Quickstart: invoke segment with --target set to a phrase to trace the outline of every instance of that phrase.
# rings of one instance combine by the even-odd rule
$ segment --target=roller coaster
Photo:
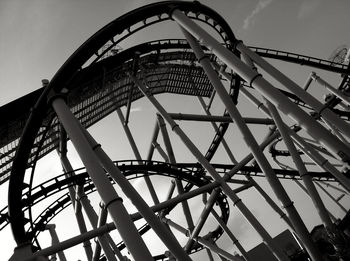
[[[66,260],[64,249],[75,247],[80,250],[87,260],[197,260],[195,255],[202,254],[200,260],[257,260],[233,234],[232,211],[239,211],[256,232],[273,260],[347,260],[350,256],[350,214],[341,204],[341,198],[349,198],[350,128],[350,102],[349,65],[288,52],[244,45],[242,41],[238,40],[225,20],[214,10],[197,2],[165,1],[138,8],[116,19],[97,32],[77,49],[50,80],[43,80],[41,88],[1,107],[0,144],[0,184],[9,184],[8,205],[0,210],[0,231],[10,224],[17,246],[11,260],[56,260],[56,254],[61,261]],[[289,252],[271,236],[238,194],[254,189],[282,219],[299,247]],[[87,129],[116,112],[135,156],[131,159],[111,159]],[[177,23],[184,35],[184,39],[162,39],[141,43],[121,51],[118,46],[137,33],[166,22]],[[293,203],[292,198],[281,184],[282,179],[296,183],[317,209],[314,214],[322,221],[310,233]],[[54,229],[55,218],[68,207],[72,207],[80,234],[70,239],[60,242]],[[64,171],[35,185],[37,163],[56,150]],[[304,86],[299,86],[268,62],[272,59],[313,69]],[[144,124],[154,124],[153,134],[141,129],[132,130],[133,123],[132,106],[140,100],[147,101],[154,110]],[[73,144],[85,167],[74,169],[67,155],[69,144]],[[307,91],[313,83],[323,84],[327,98],[320,102]],[[183,111],[180,102],[185,97],[201,106],[203,113]],[[152,232],[165,246],[152,250],[142,237]],[[318,75],[316,71],[327,71],[340,79],[339,86],[334,87]],[[137,143],[132,131],[141,133],[151,141],[148,151],[141,151],[141,145]],[[325,200],[341,206],[348,213],[340,218],[325,207]],[[52,233],[53,244],[49,247],[41,248],[40,235],[45,229]],[[199,145],[195,145],[195,136],[213,127],[213,137]],[[282,203],[282,209],[257,182],[262,179],[266,180],[275,196]],[[88,198],[94,194],[100,197],[100,215],[96,213]],[[144,191],[151,200],[147,202],[130,180],[144,182]],[[188,161],[178,162],[174,156],[183,154],[186,149],[191,155]],[[235,253],[221,245],[224,239],[234,245],[239,253]],[[161,104],[162,97],[170,97],[178,107]],[[126,207],[125,200],[130,200],[138,211],[131,213]],[[246,107],[256,110],[247,118]],[[330,191],[343,194],[340,198],[335,198]],[[112,235],[111,231],[117,231],[119,243]],[[239,147],[242,142],[234,139],[243,139],[246,150]],[[189,121],[193,128],[181,127],[179,122],[185,126]],[[166,195],[160,194],[164,186],[167,190]],[[162,176],[166,183],[156,181]],[[223,152],[228,160],[221,160]],[[87,230],[87,221],[93,229]],[[320,190],[329,197],[321,196]]]

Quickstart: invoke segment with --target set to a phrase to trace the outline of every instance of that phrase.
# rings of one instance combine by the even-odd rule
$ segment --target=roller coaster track
[[[60,123],[51,105],[51,101],[64,93],[68,106],[84,128],[88,128],[118,109],[143,97],[143,93],[136,88],[130,92],[135,84],[130,74],[133,70],[136,77],[147,84],[149,95],[154,96],[164,93],[192,96],[209,97],[213,96],[213,88],[202,67],[196,62],[197,58],[185,40],[177,39],[158,40],[134,46],[122,51],[118,50],[117,46],[132,35],[150,26],[172,19],[170,14],[176,9],[181,10],[191,19],[207,25],[216,32],[226,48],[240,58],[240,54],[236,48],[238,42],[228,25],[221,16],[211,9],[196,2],[167,1],[146,6],[130,12],[107,25],[86,41],[62,66],[51,80],[49,86],[37,90],[0,108],[0,114],[4,116],[0,130],[0,185],[9,179],[9,206],[0,211],[0,221],[1,229],[10,223],[16,243],[20,245],[36,239],[41,229],[59,213],[70,204],[68,193],[55,201],[33,221],[31,213],[31,207],[50,196],[62,191],[75,184],[84,184],[85,192],[90,193],[96,190],[85,172],[70,178],[57,177],[34,188],[32,183],[35,172],[36,162],[52,151],[58,149],[60,140]],[[203,186],[211,182],[202,166],[196,163],[182,163],[172,164],[137,160],[137,165],[132,161],[122,164],[116,163],[125,176],[132,178],[154,175],[163,175],[187,182],[184,193],[189,192],[193,186]],[[349,83],[349,66],[303,55],[258,47],[250,47],[254,52],[263,57],[309,66],[342,75],[344,80],[340,89],[347,90]],[[209,162],[214,156],[229,126],[228,122],[221,122],[205,156]],[[230,94],[233,102],[237,103],[240,88],[245,84],[239,76],[231,75],[232,79]],[[249,166],[245,165],[240,167],[235,175],[265,176],[257,165]],[[220,191],[220,196],[216,199],[221,209],[221,218],[226,225],[229,215],[229,210],[224,193]],[[275,168],[274,172],[278,178],[299,179],[299,171]],[[313,112],[312,108],[301,100],[297,95],[281,90],[283,94],[304,110]],[[314,180],[335,181],[334,176],[326,171],[321,172],[309,171],[308,173]],[[225,175],[236,166],[231,164],[222,164],[212,163],[212,167],[218,174]],[[215,230],[207,234],[207,238],[215,241],[223,234],[223,228],[218,226]],[[349,120],[349,112],[336,109],[335,105],[328,107],[344,120]],[[203,46],[205,52],[212,62],[221,64],[221,61]],[[191,253],[199,250],[204,247],[197,242],[187,251]],[[147,224],[140,229],[142,234],[151,228]],[[24,229],[29,216],[30,230]],[[135,60],[137,60],[139,70],[134,71]],[[155,259],[164,259],[165,255],[160,255]],[[122,242],[118,248],[125,247]],[[224,117],[229,114],[225,110]]]
[[[120,53],[106,57],[95,65],[82,70],[80,78],[85,80],[87,75],[94,75],[87,82],[79,83],[80,87],[75,87],[74,92],[81,93],[86,87],[91,90],[84,96],[80,96],[71,102],[71,107],[75,109],[76,116],[80,119],[84,118],[83,125],[87,128],[114,111],[114,105],[106,100],[111,93],[115,93],[122,97],[118,103],[119,107],[126,105],[127,99],[125,95],[130,87],[130,81],[128,82],[125,73],[132,67],[132,62],[128,60],[132,53],[139,52],[144,55],[141,62],[146,69],[144,70],[148,84],[158,88],[151,91],[155,94],[167,92],[172,93],[196,95],[207,97],[211,94],[210,84],[205,79],[201,69],[189,65],[195,61],[195,57],[185,40],[179,39],[167,39],[144,43],[126,50]],[[0,131],[1,138],[0,145],[1,149],[0,160],[0,184],[8,180],[14,155],[30,109],[43,91],[43,87],[0,108],[1,114],[5,116]],[[349,74],[349,69],[344,65],[303,55],[257,47],[249,47],[263,57],[271,58],[304,65],[335,72]],[[198,93],[192,92],[189,84],[186,89],[182,89],[182,83],[174,80],[193,70],[201,72],[194,80],[194,85],[203,77],[202,89]],[[56,131],[52,131],[50,136],[46,138],[45,145],[40,152],[39,159],[54,150],[57,146],[57,122],[51,127]],[[114,88],[103,96],[98,96],[98,86],[102,80],[100,73],[104,67],[106,71],[104,81],[117,84],[118,91]],[[209,160],[215,154],[217,146],[220,142],[229,124],[226,123],[219,126],[220,133],[214,138],[211,146],[206,156]],[[91,116],[89,108],[95,108],[99,106],[101,111],[100,115]],[[303,106],[302,101],[296,96],[287,92],[283,92],[289,97]],[[336,113],[348,121],[350,115],[346,112],[338,110]],[[133,102],[142,97],[140,93],[136,93],[132,98]],[[38,138],[43,134],[44,130],[43,126]],[[161,68],[154,65],[165,63]],[[174,49],[181,49],[182,51],[171,52]],[[342,86],[349,86],[346,80]],[[48,122],[50,116],[49,114],[44,122]],[[179,59],[184,63],[180,68]],[[118,74],[120,79],[115,79]],[[92,100],[89,104],[88,99]]]

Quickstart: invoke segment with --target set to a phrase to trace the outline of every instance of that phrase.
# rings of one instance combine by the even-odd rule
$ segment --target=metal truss
[[[314,214],[320,218],[325,240],[333,251],[333,256],[339,260],[349,258],[350,250],[348,243],[349,215],[341,219],[327,209],[316,186],[327,194],[331,201],[347,212],[340,202],[341,198],[349,196],[350,129],[349,66],[299,54],[257,47],[247,47],[237,39],[224,19],[213,10],[197,2],[167,1],[139,8],[111,22],[86,41],[67,61],[50,81],[44,79],[42,88],[0,108],[3,118],[0,130],[0,185],[9,180],[9,203],[0,212],[0,231],[10,223],[17,246],[11,260],[48,260],[49,256],[58,254],[61,261],[65,260],[64,249],[82,244],[87,260],[192,260],[193,254],[206,251],[205,256],[210,260],[253,260],[251,255],[234,235],[229,220],[233,209],[241,213],[276,260],[327,260],[330,254],[318,246],[316,236],[309,232],[292,199],[281,184],[282,179],[292,180],[305,191],[317,210]],[[272,237],[240,197],[240,192],[254,189],[265,199],[271,210],[281,216],[286,225],[297,237],[302,247],[289,254]],[[87,129],[115,112],[118,116],[134,155],[134,159],[111,159]],[[131,131],[133,118],[130,114],[132,105],[139,99],[147,100],[156,111],[147,122],[156,123],[153,134],[140,130],[144,136],[152,136],[148,154],[140,149]],[[171,20],[181,28],[185,39],[164,39],[138,44],[123,51],[118,46],[131,36],[149,27]],[[316,71],[323,70],[342,78],[338,87],[334,87],[316,73],[312,72],[302,88],[269,63],[269,58],[311,67]],[[60,243],[53,223],[57,215],[71,204],[81,234]],[[49,153],[57,150],[64,173],[35,186],[36,163]],[[200,149],[180,126],[178,121],[210,124],[214,131],[214,136],[206,149]],[[158,101],[161,93],[180,99],[186,94],[200,104],[204,114],[169,111]],[[154,254],[142,238],[151,230],[163,242],[166,252]],[[67,155],[67,141],[73,144],[85,167],[74,170]],[[323,85],[328,96],[325,101],[319,101],[307,92],[313,82]],[[175,156],[182,153],[172,141],[176,135],[195,162],[178,162]],[[162,201],[154,181],[159,176],[166,177],[169,182],[166,198]],[[132,185],[131,179],[142,180],[152,200],[148,203]],[[233,130],[242,134],[248,154],[244,156],[231,138]],[[258,183],[257,177],[265,179],[282,205],[282,210]],[[52,237],[52,247],[41,249],[40,234],[48,229]],[[239,251],[237,255],[219,244],[222,237],[229,238]],[[87,198],[96,193],[101,199],[100,214],[96,212]],[[256,108],[257,117],[246,117],[244,107],[247,103]],[[138,211],[130,214],[122,199],[124,194],[133,204]],[[265,75],[276,79],[284,88],[275,88]],[[219,151],[222,147],[230,162],[221,161]],[[32,211],[44,201],[46,205],[38,215]],[[342,193],[338,200],[330,193],[328,187]],[[116,243],[110,232],[116,230],[122,240]],[[172,218],[174,214],[183,216],[184,223],[180,223]],[[201,25],[212,27],[215,37],[209,34]],[[190,207],[191,199],[199,202],[196,210]],[[135,226],[136,220],[145,220],[142,226]],[[86,222],[90,222],[93,230],[87,231]],[[217,115],[216,108],[222,108],[222,115]],[[255,128],[267,135],[263,139]],[[121,188],[123,196],[119,196],[116,186]],[[90,240],[96,238],[93,248]]]

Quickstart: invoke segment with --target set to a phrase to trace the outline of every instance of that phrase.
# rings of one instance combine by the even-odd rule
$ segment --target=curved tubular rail
[[[347,64],[335,63],[331,61],[326,60],[308,56],[300,54],[294,53],[278,50],[259,47],[249,46],[250,49],[262,57],[270,58],[288,62],[297,63],[295,64],[305,65],[333,72],[349,75],[350,71]]]
[[[162,162],[150,161],[143,161],[141,165],[139,161],[119,161],[115,163],[129,180],[145,176],[146,175],[161,175],[180,179],[199,187],[207,184],[211,181],[208,178],[203,176],[199,177],[197,173],[183,167]],[[41,201],[48,198],[54,194],[64,190],[68,187],[79,184],[84,185],[85,192],[89,194],[96,190],[84,168],[81,168],[75,171],[82,173],[66,178],[65,177],[66,173],[51,179],[33,188],[33,192],[29,191],[24,194],[23,208],[23,212],[37,204]],[[68,193],[56,200],[42,212],[32,224],[27,232],[30,236],[30,238],[35,239],[48,222],[64,209],[71,204],[71,202]],[[223,222],[227,223],[229,215],[229,210],[228,203],[225,196],[221,193],[219,198],[217,199],[217,203],[220,208]],[[210,232],[210,236],[214,241],[218,239],[223,232],[222,228],[219,225],[216,229]],[[196,244],[192,250],[194,252],[202,249],[202,245]],[[140,231],[147,232],[150,228],[147,223]],[[174,207],[170,207],[164,211],[168,212]],[[120,244],[121,249],[126,246]]]
[[[14,238],[18,245],[31,241],[24,229],[24,215],[17,206],[21,206],[22,186],[25,172],[32,146],[46,113],[51,110],[49,106],[51,97],[56,94],[61,92],[63,88],[66,88],[82,67],[98,50],[115,36],[122,33],[126,29],[137,23],[145,20],[150,17],[157,15],[168,14],[175,7],[187,13],[192,12],[197,16],[202,15],[208,20],[215,21],[215,27],[221,27],[221,35],[229,49],[236,40],[229,26],[220,15],[211,9],[196,2],[168,1],[145,6],[130,12],[113,21],[104,27],[87,40],[84,44],[80,46],[55,74],[47,88],[43,92],[34,107],[27,122],[16,153],[12,168],[12,173],[9,184],[9,217]]]
[[[195,163],[183,163],[171,164],[177,169],[171,169],[169,164],[164,162],[148,161],[142,161],[141,165],[139,161],[135,160],[133,161],[119,161],[115,162],[120,169],[128,172],[124,172],[129,179],[137,178],[146,175],[160,175],[180,178],[180,179],[195,185],[199,186],[206,182],[206,178],[203,174],[203,170],[199,164]],[[75,184],[84,184],[91,181],[90,180],[85,172],[84,173],[85,168],[81,168],[74,171],[78,175],[68,178],[64,178],[65,173],[39,185],[31,190],[24,193],[22,197],[23,199],[22,212],[27,211],[28,207],[31,207],[50,196]],[[273,169],[280,179],[300,179],[299,173],[295,170],[281,169]],[[258,166],[244,166],[236,175],[247,175],[247,173],[251,176],[263,177],[264,176],[261,170]],[[333,182],[337,182],[329,172],[321,172],[311,171],[307,173],[315,180],[321,180]],[[9,224],[7,209],[5,206],[0,212],[0,231]],[[213,166],[217,172],[223,174],[235,167],[235,165],[229,164],[213,164]],[[197,182],[201,179],[200,183]],[[184,173],[190,173],[185,175]]]

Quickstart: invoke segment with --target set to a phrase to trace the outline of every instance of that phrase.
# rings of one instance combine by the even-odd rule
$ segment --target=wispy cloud
[[[251,13],[245,18],[243,26],[243,29],[247,29],[250,25],[254,24],[255,20],[255,17],[264,9],[273,2],[271,1],[273,0],[260,0],[255,7]]]
[[[298,19],[302,19],[306,17],[315,11],[318,6],[320,5],[320,1],[318,0],[307,0],[309,1],[305,1],[300,5],[299,10],[297,16]]]

